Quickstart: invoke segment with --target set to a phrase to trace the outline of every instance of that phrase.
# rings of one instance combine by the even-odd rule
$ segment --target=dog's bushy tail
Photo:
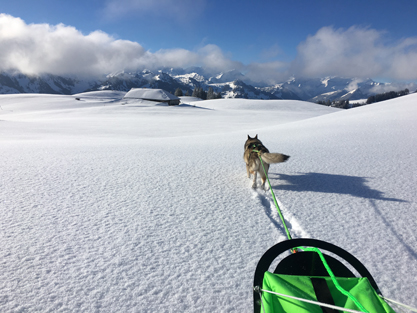
[[[284,154],[278,153],[263,153],[261,154],[262,160],[266,163],[271,164],[285,162],[287,159],[288,161],[289,156]]]

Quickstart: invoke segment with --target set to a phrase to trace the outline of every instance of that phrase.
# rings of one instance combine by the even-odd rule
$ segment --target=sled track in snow
[[[276,208],[272,197],[269,190],[264,190],[258,189],[253,191],[253,198],[258,198],[263,206],[265,213],[271,221],[275,228],[286,238],[285,230]],[[309,238],[309,234],[305,231],[291,213],[287,211],[285,207],[277,197],[278,203],[285,220],[287,226],[293,238]]]

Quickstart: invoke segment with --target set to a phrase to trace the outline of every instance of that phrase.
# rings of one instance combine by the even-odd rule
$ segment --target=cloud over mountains
[[[154,53],[147,51],[138,43],[126,40],[118,40],[101,31],[95,31],[86,35],[73,27],[60,24],[54,26],[47,24],[27,24],[19,18],[4,14],[0,14],[0,70],[14,69],[27,74],[49,73],[58,75],[71,74],[86,76],[97,75],[122,70],[134,70],[139,68],[178,67],[185,67],[197,64],[209,68],[217,69],[224,68],[228,69],[241,66],[239,62],[235,62],[226,57],[218,46],[212,45],[207,45],[196,51],[181,49],[160,50]]]
[[[314,35],[309,37],[298,46],[298,54],[292,65],[292,70],[304,76],[315,77],[336,75],[350,77],[383,77],[401,80],[410,80],[417,79],[417,37],[403,39],[398,42],[390,42],[386,39],[387,33],[367,28],[361,28],[353,26],[348,29],[335,29],[331,27],[323,27]]]
[[[135,70],[145,68],[150,68],[202,66],[214,72],[236,69],[245,73],[246,77],[255,81],[262,81],[270,83],[279,82],[291,75],[311,77],[319,77],[331,75],[350,77],[382,77],[395,80],[417,80],[417,37],[405,38],[397,42],[390,42],[383,31],[353,26],[348,29],[335,29],[331,27],[323,27],[298,45],[297,55],[292,62],[282,62],[278,60],[247,64],[234,60],[217,45],[208,44],[193,51],[182,49],[168,49],[151,52],[144,49],[138,42],[116,39],[108,34],[98,30],[85,35],[74,27],[61,24],[56,25],[42,24],[27,24],[22,19],[5,14],[0,14],[0,70],[17,70],[26,74],[36,74],[47,73],[62,75],[94,76],[122,70]],[[107,2],[110,7],[112,2]]]

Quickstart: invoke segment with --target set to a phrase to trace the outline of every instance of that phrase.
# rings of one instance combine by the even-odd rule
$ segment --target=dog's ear
[[[253,139],[249,136],[248,134],[248,139]]]
[[[256,134],[256,137],[255,135],[254,139],[258,139],[258,134]]]

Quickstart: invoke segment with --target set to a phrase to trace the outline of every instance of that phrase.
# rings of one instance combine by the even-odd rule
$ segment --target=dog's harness
[[[261,144],[259,143],[254,144],[256,143],[252,144],[253,150],[251,151],[257,153],[260,158],[261,153],[264,152],[268,152],[268,149]],[[261,147],[261,149],[258,149],[258,147]],[[265,151],[262,151],[263,150]]]

